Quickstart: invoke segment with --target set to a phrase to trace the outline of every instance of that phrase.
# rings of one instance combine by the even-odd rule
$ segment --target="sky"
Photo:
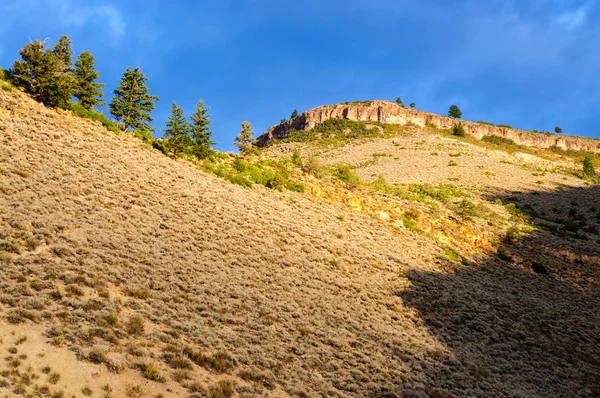
[[[244,0],[232,1],[176,0],[169,2],[154,0],[135,1],[23,0],[0,2],[0,67],[10,68],[24,45],[37,38],[56,42],[62,33],[72,38],[75,55],[89,49],[95,56],[108,103],[127,66],[139,67],[148,78],[150,92],[161,97],[153,114],[156,137],[161,135],[173,100],[190,115],[200,97],[211,110],[213,136],[217,149],[229,151],[243,121],[251,121],[257,136],[298,108],[300,112],[322,105],[347,101],[402,98],[406,105],[414,101],[417,109],[446,115],[449,106],[456,103],[463,111],[463,119],[511,125],[523,129],[549,131],[560,125],[566,134],[600,137],[600,3],[595,0],[295,0]]]

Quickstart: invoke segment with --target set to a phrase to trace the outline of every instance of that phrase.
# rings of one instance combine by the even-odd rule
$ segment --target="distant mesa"
[[[375,100],[322,106],[309,110],[292,119],[283,122],[270,128],[258,138],[257,143],[261,147],[286,137],[293,131],[304,130],[311,130],[317,125],[331,119],[345,119],[362,122],[377,122],[389,124],[405,125],[409,123],[422,127],[429,125],[442,129],[448,129],[458,124],[456,120],[448,117],[404,107],[390,101]],[[480,139],[486,136],[497,136],[512,140],[517,144],[532,147],[544,148],[557,147],[564,150],[585,151],[600,153],[600,140],[578,137],[560,136],[522,130],[476,122],[462,121],[465,132],[471,136]]]

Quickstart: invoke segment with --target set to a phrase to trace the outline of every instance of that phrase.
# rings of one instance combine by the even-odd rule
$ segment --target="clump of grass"
[[[72,284],[66,286],[65,291],[68,297],[69,296],[73,296],[80,297],[84,295],[84,293],[82,289],[79,286]]]
[[[62,376],[58,373],[55,372],[50,374],[48,379],[49,383],[54,385],[57,384],[61,377]]]
[[[93,393],[92,389],[88,386],[85,386],[82,390],[82,394],[86,396],[91,396]]]
[[[228,380],[222,380],[210,388],[204,395],[208,398],[227,398],[232,397],[235,391],[235,386],[233,382]]]
[[[162,382],[161,383],[165,381],[165,377],[162,372],[159,371],[155,366],[150,364],[147,364],[142,366],[142,368],[143,376],[147,379],[158,382]]]
[[[97,363],[101,363],[105,362],[106,358],[105,351],[101,348],[96,347],[88,354],[87,358],[90,362]]]
[[[145,393],[145,392],[142,386],[138,385],[128,385],[126,388],[126,396],[130,398],[143,398]]]
[[[151,294],[149,290],[145,288],[140,288],[136,289],[128,287],[125,287],[123,291],[124,294],[128,296],[144,300],[149,298]]]
[[[145,322],[143,317],[138,315],[133,315],[130,319],[127,325],[127,330],[129,334],[134,335],[143,335],[144,333],[145,326]]]
[[[223,373],[231,370],[235,367],[236,361],[228,354],[224,352],[218,352],[213,355],[206,355],[198,351],[193,350],[190,346],[183,349],[185,355],[196,364],[203,367],[214,371],[218,373]]]
[[[460,263],[462,259],[462,258],[457,252],[449,248],[444,250],[446,257],[450,260],[454,262]]]

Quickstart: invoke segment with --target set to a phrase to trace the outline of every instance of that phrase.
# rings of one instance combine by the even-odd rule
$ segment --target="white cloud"
[[[0,7],[0,11],[6,14],[34,15],[38,14],[52,18],[56,23],[69,27],[79,28],[85,25],[91,24],[102,27],[107,27],[108,33],[114,38],[122,36],[126,33],[126,22],[120,10],[115,6],[108,4],[87,4],[73,0],[25,0],[12,4],[6,4]]]
[[[584,25],[587,20],[588,10],[588,6],[582,6],[575,10],[566,12],[562,14],[558,17],[558,22],[565,27],[570,30],[576,29]]]

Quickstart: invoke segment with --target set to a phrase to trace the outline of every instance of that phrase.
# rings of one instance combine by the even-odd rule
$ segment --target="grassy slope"
[[[11,346],[20,334],[35,333],[18,350],[62,350],[56,354],[63,374],[81,373],[79,385],[74,381],[50,386],[77,395],[87,382],[98,397],[104,394],[92,374],[125,366],[126,379],[111,378],[116,397],[124,395],[128,387],[143,385],[147,395],[214,394],[227,394],[231,385],[238,396],[394,396],[406,392],[433,395],[568,395],[576,391],[589,396],[597,392],[599,320],[591,315],[598,305],[597,280],[588,263],[599,258],[591,251],[583,261],[579,245],[569,243],[564,251],[544,255],[552,274],[543,277],[531,271],[529,255],[508,239],[529,239],[532,252],[553,235],[542,232],[507,237],[500,247],[512,264],[484,251],[473,255],[471,266],[448,261],[444,245],[383,220],[350,210],[343,201],[316,198],[311,189],[305,194],[259,188],[248,190],[205,173],[186,162],[168,159],[133,137],[113,135],[100,126],[64,113],[52,112],[13,92],[1,91],[0,100],[0,315],[17,330],[4,338],[1,347]],[[0,390],[15,391],[19,386],[31,393],[47,379],[36,362],[29,373],[39,376],[28,384],[6,363],[0,364]],[[154,367],[167,379],[164,383],[144,380],[143,375],[155,378]],[[306,184],[323,184],[319,189],[335,189],[307,177]],[[24,363],[14,367],[22,374],[28,372]],[[574,267],[559,273],[558,263]],[[97,371],[83,366],[97,361]]]

